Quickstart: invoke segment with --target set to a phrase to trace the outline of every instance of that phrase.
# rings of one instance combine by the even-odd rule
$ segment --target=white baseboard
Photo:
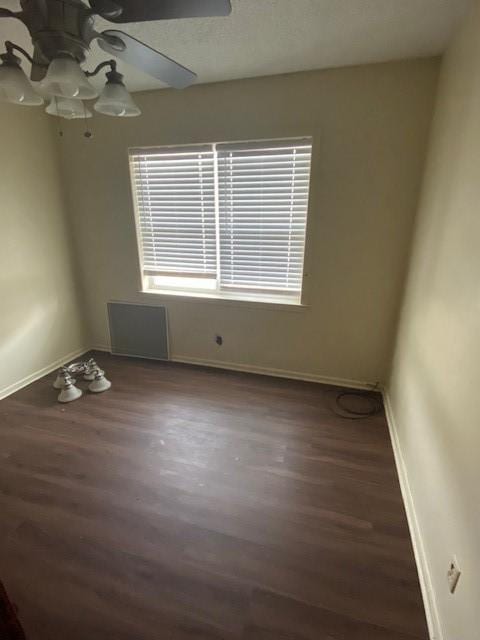
[[[170,357],[170,361],[175,362],[215,368],[256,374],[318,383],[354,389],[369,390],[376,386],[376,383],[314,374],[309,373],[249,365],[193,357],[182,355]],[[92,346],[92,350],[111,352],[110,347],[105,345]]]
[[[376,383],[372,383],[350,379],[340,378],[308,373],[288,370],[227,362],[179,355],[171,357],[171,361],[182,363],[243,372],[276,377],[298,380],[325,384],[349,388],[362,389],[372,389]]]
[[[111,353],[111,347],[106,345],[97,345],[90,347],[89,351],[90,350],[95,351],[99,351],[104,352]]]
[[[83,348],[67,354],[39,370],[8,386],[0,390],[0,400],[12,394],[44,376],[59,368],[65,364],[75,359],[89,351],[89,348]]]
[[[385,411],[401,489],[403,501],[405,507],[419,578],[420,585],[424,604],[430,640],[445,640],[436,602],[434,589],[421,532],[410,485],[406,466],[401,449],[396,422],[388,393],[385,389],[383,392]]]

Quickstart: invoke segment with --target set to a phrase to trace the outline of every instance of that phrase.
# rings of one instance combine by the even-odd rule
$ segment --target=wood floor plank
[[[260,591],[253,591],[248,623],[244,633],[244,640],[412,640],[411,636],[340,615],[324,609],[309,606],[295,600],[279,596],[270,592]]]
[[[0,573],[19,609],[31,640],[129,639],[216,640],[402,640],[428,637],[418,580],[384,414],[353,422],[340,417],[331,409],[338,390],[334,387],[189,366],[94,354],[114,384],[108,394],[88,394],[66,407],[58,404],[50,375],[0,402]]]

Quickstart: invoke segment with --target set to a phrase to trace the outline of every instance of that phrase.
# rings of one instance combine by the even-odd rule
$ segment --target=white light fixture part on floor
[[[87,381],[91,381],[95,380],[96,376],[96,372],[94,371],[90,373],[86,373],[83,377],[83,379]],[[98,370],[98,372],[102,375],[104,375],[105,372],[102,370]]]
[[[53,59],[48,68],[46,76],[40,83],[41,89],[51,95],[66,98],[74,98],[79,100],[96,98],[98,94],[97,90],[91,84],[77,61],[70,57],[66,56]]]
[[[141,115],[141,111],[132,98],[122,81],[123,76],[114,69],[110,72],[106,74],[108,79],[97,101],[94,105],[94,109],[98,112],[108,116],[125,117],[133,117]]]
[[[60,374],[58,374],[53,384],[53,388],[58,389],[58,390],[63,389],[66,385],[67,383],[64,376]],[[70,381],[73,385],[77,382],[76,381],[75,379],[71,379]]]
[[[20,66],[20,60],[12,54],[4,54],[2,57],[3,62],[0,66],[0,101],[27,106],[37,106],[43,104],[43,98],[35,92],[30,82]]]
[[[48,114],[68,119],[92,118],[92,114],[90,110],[89,111],[81,100],[73,99],[61,98],[54,96],[45,110]]]
[[[73,385],[71,379],[61,391],[58,397],[58,402],[62,403],[66,403],[74,401],[82,396],[82,391],[78,388]]]
[[[111,388],[111,382],[105,378],[103,372],[98,371],[94,380],[90,383],[88,387],[91,392],[96,393],[101,393]]]

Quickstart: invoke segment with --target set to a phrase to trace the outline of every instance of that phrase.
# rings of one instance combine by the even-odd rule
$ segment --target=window
[[[144,290],[159,290],[216,297],[273,300],[298,303],[301,297],[311,158],[311,139],[289,139],[232,144],[218,143],[205,145],[136,149],[130,150],[130,162]]]

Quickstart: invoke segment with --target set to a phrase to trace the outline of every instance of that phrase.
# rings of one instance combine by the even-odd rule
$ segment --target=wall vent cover
[[[167,315],[165,307],[116,302],[107,302],[111,343],[111,350],[113,354],[165,360],[169,359],[168,338]]]

